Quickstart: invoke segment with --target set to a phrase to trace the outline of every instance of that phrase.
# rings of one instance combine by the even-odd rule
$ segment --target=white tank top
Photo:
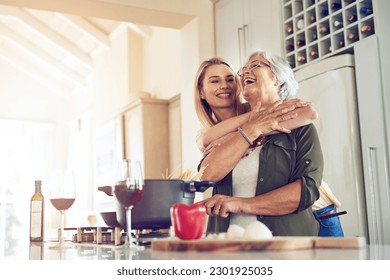
[[[254,197],[256,192],[257,181],[259,168],[259,155],[262,146],[259,146],[247,155],[242,158],[233,170],[232,178],[233,190],[233,197]],[[251,222],[256,220],[256,215],[240,214],[236,214],[232,213],[230,219],[230,224],[235,224],[240,226],[244,228]]]

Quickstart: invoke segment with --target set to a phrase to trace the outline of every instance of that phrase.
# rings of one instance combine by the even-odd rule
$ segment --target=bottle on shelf
[[[288,25],[286,29],[286,31],[288,34],[292,34],[293,32],[293,27],[290,25]]]
[[[311,36],[312,41],[318,40],[317,39],[317,32],[316,31],[312,33]]]
[[[343,39],[340,39],[338,42],[338,46],[341,48],[345,46],[345,43]]]
[[[318,29],[318,31],[319,33],[324,35],[329,33],[329,31],[328,27],[324,25],[320,25]]]
[[[314,23],[316,20],[316,18],[314,14],[313,14],[309,16],[309,21],[310,23]]]
[[[364,6],[359,9],[361,10],[359,10],[361,15],[365,15],[366,16],[371,14],[372,12],[372,8],[368,7],[364,7]]]
[[[310,57],[313,58],[318,58],[318,51],[316,50],[311,50],[309,53]]]
[[[305,44],[305,40],[303,39],[299,39],[296,41],[296,45],[299,46],[304,46]]]
[[[294,49],[294,45],[292,44],[287,44],[286,46],[286,50],[289,51],[293,51]]]
[[[35,241],[42,242],[44,237],[44,197],[41,192],[41,181],[37,180],[35,183],[35,194],[31,197],[30,206],[30,241]]]
[[[358,19],[357,18],[356,14],[352,13],[350,13],[347,18],[349,22],[354,22]]]
[[[297,57],[297,61],[300,62],[306,62],[306,58],[305,55],[298,55]]]
[[[364,33],[372,33],[373,29],[371,25],[367,24],[363,24],[361,27],[361,32]]]
[[[305,26],[304,21],[302,18],[298,20],[296,24],[296,25],[299,30],[303,29]]]
[[[350,31],[347,36],[349,40],[354,41],[358,39],[358,34],[352,31]]]
[[[332,2],[334,3],[331,3],[331,9],[333,10],[337,10],[341,8],[341,3],[336,2]]]
[[[343,27],[343,25],[342,21],[336,20],[334,22],[334,27],[339,28]]]

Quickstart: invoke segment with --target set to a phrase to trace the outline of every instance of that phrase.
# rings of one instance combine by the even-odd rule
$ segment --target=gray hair
[[[280,84],[280,96],[282,100],[287,99],[293,98],[296,94],[299,86],[295,78],[294,73],[292,69],[287,60],[283,59],[282,57],[278,56],[266,51],[261,50],[257,50],[250,55],[247,60],[245,64],[247,64],[252,57],[257,56],[261,56],[267,60],[270,64],[271,69]]]

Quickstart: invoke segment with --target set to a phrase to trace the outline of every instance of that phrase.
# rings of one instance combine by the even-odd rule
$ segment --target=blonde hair
[[[210,106],[205,99],[201,99],[201,94],[205,73],[208,67],[215,65],[225,65],[231,69],[234,75],[234,79],[237,86],[236,98],[235,103],[235,108],[238,114],[242,113],[243,107],[240,98],[241,86],[237,75],[230,64],[222,58],[218,57],[214,57],[209,59],[202,62],[199,67],[196,74],[195,83],[195,95],[194,93],[195,101],[195,109],[198,117],[200,121],[204,127],[209,128],[213,126],[218,123],[213,114],[212,110]]]

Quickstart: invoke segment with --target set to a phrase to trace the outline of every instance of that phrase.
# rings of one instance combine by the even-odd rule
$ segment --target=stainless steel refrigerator
[[[364,236],[368,238],[368,229],[362,159],[356,84],[355,80],[354,56],[350,54],[344,54],[319,61],[297,71],[295,75],[299,83],[299,88],[297,97],[306,100],[312,101],[319,114],[319,118],[314,123],[318,131],[324,158],[324,179],[340,202],[341,206],[337,211],[347,211],[346,215],[339,215],[345,236]]]

